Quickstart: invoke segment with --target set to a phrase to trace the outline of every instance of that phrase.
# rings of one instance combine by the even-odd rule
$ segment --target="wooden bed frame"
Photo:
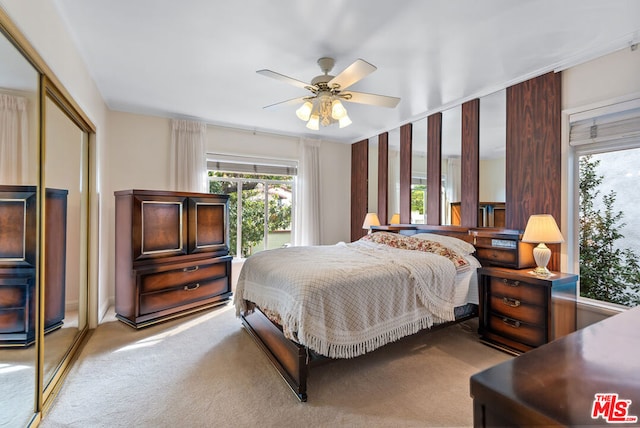
[[[316,365],[322,361],[328,361],[332,359],[317,354],[305,347],[285,337],[281,326],[272,321],[252,302],[247,301],[247,311],[241,314],[242,323],[246,330],[266,355],[299,400],[303,402],[307,401],[307,380],[311,367]],[[453,236],[473,244],[474,238],[468,228],[451,226],[406,225],[404,226],[382,226],[377,229],[391,231],[409,235],[421,232],[427,232]],[[449,326],[477,316],[476,312],[450,322],[435,325],[430,329],[415,334],[428,332]]]

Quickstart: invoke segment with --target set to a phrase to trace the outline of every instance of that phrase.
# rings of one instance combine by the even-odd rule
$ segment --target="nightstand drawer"
[[[489,302],[489,311],[515,320],[544,327],[546,322],[546,312],[543,307],[529,304],[516,298],[504,296],[491,295]]]
[[[491,277],[490,282],[490,294],[515,299],[521,302],[537,305],[545,305],[545,288],[543,287],[533,285],[522,281],[497,277]]]
[[[545,331],[545,328],[530,325],[508,317],[492,314],[489,319],[489,329],[495,333],[500,335],[534,347],[539,346],[547,342]]]

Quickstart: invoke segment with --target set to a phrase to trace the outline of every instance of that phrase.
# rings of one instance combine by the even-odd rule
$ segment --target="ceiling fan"
[[[319,125],[328,126],[337,122],[340,128],[347,126],[352,123],[341,101],[372,105],[390,108],[395,108],[399,102],[400,98],[382,95],[351,91],[348,88],[376,70],[375,66],[359,58],[336,76],[330,75],[329,72],[333,69],[335,62],[334,58],[322,57],[317,62],[323,74],[316,76],[308,83],[301,81],[267,69],[258,70],[257,73],[310,91],[312,95],[302,96],[263,107],[270,108],[303,103],[296,111],[297,116],[307,123],[307,127],[314,130],[319,130]]]

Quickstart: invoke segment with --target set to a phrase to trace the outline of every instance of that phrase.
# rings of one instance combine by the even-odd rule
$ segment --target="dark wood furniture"
[[[478,270],[480,304],[479,309],[479,332],[483,342],[515,354],[528,351],[574,331],[576,327],[576,291],[577,275],[553,272],[549,278],[540,278],[531,273],[532,269],[513,269],[493,267],[483,267]]]
[[[198,193],[142,190],[124,190],[115,192],[116,204],[116,235],[115,239],[116,257],[116,317],[132,327],[139,328],[164,320],[214,306],[226,302],[231,296],[231,256],[228,256],[228,196]]]
[[[300,401],[307,401],[307,380],[311,368],[322,362],[331,361],[328,357],[321,356],[313,352],[304,346],[285,337],[282,327],[267,317],[254,302],[247,301],[248,311],[241,313],[241,320],[246,330],[264,352],[290,388]],[[470,242],[471,237],[467,228],[444,226],[411,225],[406,227],[398,226],[380,226],[372,228],[378,230],[387,230],[395,232],[413,234],[419,228],[421,232],[427,232],[443,234],[456,237]],[[454,321],[432,326],[429,332],[476,316],[476,311]]]
[[[533,256],[533,251],[534,245],[530,243],[525,243],[521,241],[521,234],[518,230],[496,229],[473,229],[470,232],[473,237],[473,243],[476,248],[476,256],[481,262],[483,266],[499,266],[517,269],[536,266]]]
[[[623,400],[631,400],[626,409],[626,417],[640,417],[640,360],[637,354],[640,347],[640,335],[637,330],[640,323],[640,307],[636,307],[592,325],[472,376],[470,380],[470,393],[473,398],[474,426],[479,427],[512,426],[609,426],[607,417],[614,403],[600,403],[595,420],[592,416],[596,394],[618,394],[618,404]],[[616,423],[611,425],[628,426],[638,426],[638,420],[634,423]]]
[[[13,186],[1,185],[0,190],[0,346],[28,346],[35,342],[35,316],[37,249],[37,190],[36,186]],[[44,250],[45,264],[43,284],[45,288],[44,321],[45,334],[62,326],[65,312],[66,250],[67,190],[46,188],[45,193],[45,246]]]

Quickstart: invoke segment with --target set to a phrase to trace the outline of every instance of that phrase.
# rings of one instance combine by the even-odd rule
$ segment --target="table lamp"
[[[362,228],[364,229],[368,229],[368,233],[371,233],[371,227],[374,226],[379,226],[380,222],[378,217],[376,213],[367,213],[364,220]]]
[[[553,244],[565,242],[563,237],[553,217],[548,214],[538,214],[530,216],[524,233],[522,239],[523,242],[534,243],[539,243],[533,250],[533,255],[537,266],[534,272],[537,276],[544,277],[549,277],[550,271],[546,268],[551,256],[551,250],[545,245],[546,243]]]
[[[394,213],[389,222],[390,225],[395,224],[400,224],[400,216],[398,213]]]

